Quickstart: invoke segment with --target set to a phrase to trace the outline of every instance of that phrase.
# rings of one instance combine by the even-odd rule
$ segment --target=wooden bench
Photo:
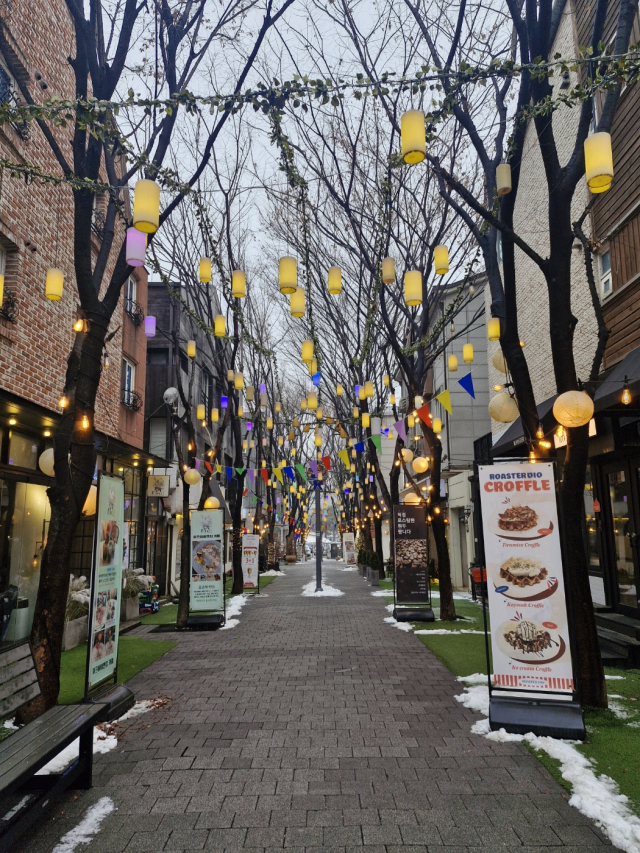
[[[20,836],[69,787],[89,789],[92,785],[93,741],[93,725],[117,718],[133,706],[134,697],[130,690],[122,685],[111,685],[86,701],[78,704],[56,706],[23,727],[0,743],[0,800],[3,804],[0,814],[0,851],[8,851]],[[0,650],[0,720],[7,718],[41,693],[36,667],[28,641]],[[80,744],[78,757],[58,774],[36,775],[48,762],[78,738]]]

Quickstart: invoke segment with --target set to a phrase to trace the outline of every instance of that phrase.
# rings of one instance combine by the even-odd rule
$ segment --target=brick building
[[[11,178],[5,170],[0,176],[0,270],[4,275],[4,297],[0,315],[0,594],[15,586],[20,601],[11,618],[6,639],[18,639],[29,634],[39,577],[39,563],[46,542],[49,510],[46,488],[53,483],[41,456],[52,444],[52,435],[61,411],[58,404],[64,384],[67,357],[74,344],[78,303],[73,264],[73,205],[70,189]],[[146,341],[141,323],[146,309],[146,272],[141,267],[129,282],[112,320],[113,339],[107,345],[109,369],[104,369],[96,402],[95,421],[99,468],[119,473],[125,477],[130,540],[130,565],[138,565],[142,559],[143,537],[139,536],[147,460],[143,452],[144,414],[142,408],[146,366]],[[11,103],[22,101],[26,90],[37,104],[49,97],[74,98],[74,77],[67,59],[74,42],[73,23],[64,1],[17,0],[0,5],[0,98]],[[19,163],[30,163],[49,173],[60,174],[60,168],[39,128],[34,122],[28,126],[15,125],[0,126],[0,157]],[[93,531],[91,495],[79,527],[69,570],[77,574],[89,574]],[[55,303],[45,297],[45,275],[52,266],[64,270],[63,298]],[[97,252],[101,241],[102,199],[96,199],[93,226],[93,252]],[[65,157],[71,160],[69,130],[55,130],[55,137]],[[124,237],[122,223],[116,243]]]

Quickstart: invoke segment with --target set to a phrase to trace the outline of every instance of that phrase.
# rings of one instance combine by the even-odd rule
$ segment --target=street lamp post
[[[316,511],[316,588],[315,592],[322,592],[322,543],[321,520],[321,491],[320,484],[316,482],[316,499],[315,503]]]

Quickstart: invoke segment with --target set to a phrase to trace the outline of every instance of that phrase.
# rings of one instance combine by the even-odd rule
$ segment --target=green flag
[[[379,453],[381,452],[381,436],[372,436],[371,435],[370,440],[374,445]]]
[[[294,466],[303,479],[304,481],[308,480],[304,464],[299,463]]]

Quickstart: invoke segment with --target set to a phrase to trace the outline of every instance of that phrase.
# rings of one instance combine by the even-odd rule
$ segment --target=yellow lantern
[[[187,468],[183,475],[184,482],[189,485],[195,485],[200,482],[201,476],[199,472],[194,468]]]
[[[585,391],[572,390],[559,395],[555,401],[553,407],[553,414],[558,423],[567,428],[572,428],[579,427],[589,422],[593,415],[594,411],[594,404],[592,399]]]
[[[297,318],[303,317],[305,313],[305,294],[303,288],[297,288],[294,292],[290,294],[290,312],[292,317]]]
[[[440,434],[442,430],[442,420],[439,418],[433,418],[432,425],[433,432],[436,434]]]
[[[239,418],[242,418],[244,413],[243,407],[242,405],[238,405],[237,413]]]
[[[407,306],[416,306],[422,304],[422,275],[420,271],[414,270],[405,272],[404,281],[404,290],[405,302]]]
[[[407,417],[407,422],[409,429],[414,428],[415,424],[415,418],[413,414],[409,414]]]
[[[139,231],[149,234],[155,233],[158,229],[159,225],[160,187],[155,181],[144,179],[136,182],[135,188],[133,218],[133,225]]]
[[[449,372],[457,372],[458,366],[458,360],[456,355],[448,355],[448,364]]]
[[[187,356],[190,358],[195,358],[196,354],[196,342],[193,340],[189,340],[187,343]]]
[[[322,444],[322,437],[321,435],[317,435],[314,439],[314,443],[316,447],[320,447]]]
[[[198,421],[201,421],[205,420],[206,414],[205,404],[198,404],[197,407],[197,414],[196,416]]]
[[[269,431],[273,429],[273,421],[272,417],[267,417],[266,422],[266,427]]]
[[[309,391],[307,395],[307,405],[310,410],[317,410],[317,392],[313,391]]]
[[[313,341],[306,340],[302,342],[302,361],[308,364],[312,362],[313,356]]]
[[[391,406],[395,405],[396,402],[396,398],[394,393],[391,393],[390,396],[389,401]]]
[[[436,275],[445,275],[449,270],[449,259],[448,248],[443,245],[434,246],[434,262]]]
[[[413,459],[414,453],[408,448],[403,448],[401,452],[402,459],[406,463],[410,463]]]
[[[274,408],[275,413],[277,414],[281,412],[281,402],[277,401],[276,402]]]
[[[358,399],[361,401],[367,400],[366,387],[363,385],[358,387]]]
[[[304,398],[301,402],[301,410],[304,411],[307,409],[307,400],[305,399]]]
[[[353,407],[352,410],[352,417],[355,419],[359,417],[360,413],[359,408],[357,407]]]
[[[63,284],[64,278],[63,271],[55,268],[47,269],[45,291],[46,297],[53,301],[57,301],[61,300],[63,291]]]
[[[508,374],[508,367],[505,359],[503,354],[501,350],[497,350],[492,357],[492,363],[495,368],[500,372],[504,374]]]
[[[212,275],[212,271],[211,258],[204,257],[200,258],[199,265],[199,281],[203,283],[207,283],[211,282]]]
[[[286,256],[279,259],[279,288],[281,293],[286,294],[290,294],[295,292],[297,288],[297,263],[294,257]]]
[[[342,290],[341,268],[337,266],[333,266],[329,268],[328,275],[328,289],[330,294],[335,295],[339,295]]]
[[[373,382],[369,380],[365,382],[365,393],[367,398],[372,398],[374,394],[374,389]]]
[[[212,408],[210,414],[211,422],[214,423],[218,423],[219,419],[219,412],[218,408]]]
[[[278,439],[278,446],[282,447],[284,443],[284,438],[283,436],[279,436]]]
[[[226,332],[226,318],[222,315],[216,315],[214,322],[214,335],[217,337],[221,337],[225,336]]]
[[[245,396],[247,401],[249,402],[253,402],[254,400],[254,386],[247,386],[245,390]]]
[[[496,170],[496,187],[498,195],[506,195],[512,191],[511,166],[508,164],[499,164]]]
[[[463,363],[473,363],[473,345],[468,343],[463,345]]]
[[[234,386],[235,390],[242,390],[244,386],[243,372],[236,372],[234,376]]]
[[[206,499],[204,504],[204,508],[208,510],[214,510],[219,509],[220,505],[219,500],[215,497],[211,496]]]
[[[584,140],[585,175],[588,185],[592,193],[603,192],[609,189],[613,178],[613,162],[611,136],[608,132],[598,132],[590,135]]]
[[[322,420],[323,416],[323,411],[321,407],[318,407],[317,411],[316,412],[316,416],[317,420]]]
[[[426,154],[426,140],[425,121],[424,112],[417,110],[412,110],[404,113],[401,118],[401,139],[402,155],[405,163],[412,165],[422,162],[425,158]]]
[[[501,423],[512,423],[519,415],[519,411],[516,402],[506,390],[498,394],[490,401],[488,409],[490,417],[494,420]]]
[[[386,387],[388,387],[390,383],[390,379],[389,375],[385,374],[383,377],[383,385]]]
[[[232,295],[236,298],[243,298],[246,294],[246,276],[244,271],[234,270],[232,273]]]
[[[488,320],[487,328],[488,332],[488,341],[499,341],[501,333],[501,329],[500,318],[494,317]]]
[[[340,384],[339,383],[336,387],[336,392],[337,396],[342,396],[343,394],[343,386]]]
[[[421,474],[425,473],[428,469],[429,465],[429,461],[427,458],[420,456],[413,458],[412,465],[413,469],[416,473]]]
[[[386,284],[392,284],[395,280],[395,261],[392,257],[387,257],[382,260],[382,281]]]
[[[365,412],[362,413],[362,418],[361,422],[363,428],[367,428],[370,427],[370,417],[369,413]]]

